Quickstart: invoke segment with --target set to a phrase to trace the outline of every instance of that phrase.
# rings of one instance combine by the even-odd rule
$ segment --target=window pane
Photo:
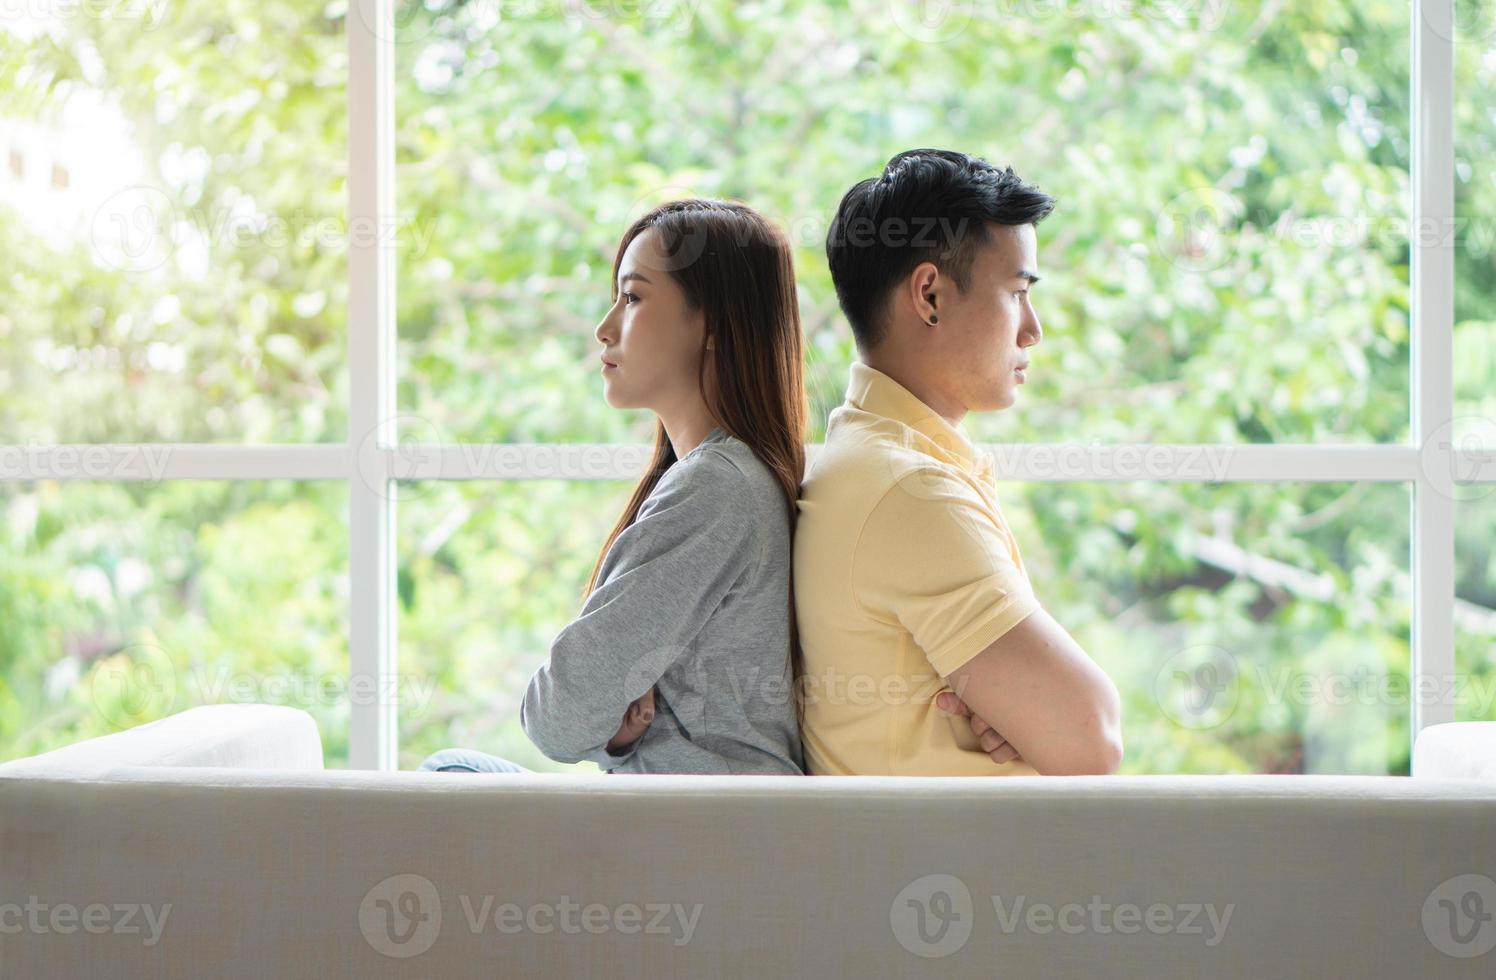
[[[1496,6],[1458,0],[1454,6],[1455,225],[1453,231],[1455,275],[1453,357],[1455,407],[1452,427],[1434,438],[1471,453],[1496,453],[1496,332],[1496,177],[1489,165],[1496,148]],[[1463,694],[1455,706],[1457,720],[1496,720],[1496,568],[1489,559],[1496,542],[1496,485],[1459,482],[1474,470],[1470,464],[1455,463],[1451,473],[1434,475],[1437,486],[1456,498],[1456,676]]]
[[[1407,772],[1409,726],[1408,492],[1404,485],[1242,484],[1206,486],[1132,483],[1003,486],[1004,502],[1040,600],[1112,677],[1124,697],[1127,772]],[[400,506],[401,670],[427,699],[401,707],[401,766],[413,766],[436,748],[458,745],[499,754],[532,768],[557,769],[532,747],[518,724],[518,700],[556,633],[579,612],[582,588],[597,550],[627,498],[628,484],[536,481],[519,483],[416,484],[421,494]]]
[[[1402,484],[1246,484],[1204,485],[1113,483],[1011,486],[1006,507],[1041,602],[1114,679],[1123,697],[1126,772],[1230,773],[1237,772],[1407,773],[1409,708],[1408,489]]]
[[[547,660],[551,640],[581,609],[581,593],[598,552],[631,493],[632,482],[509,481],[505,482],[401,483],[399,507],[399,665],[404,684],[400,710],[400,768],[414,768],[433,751],[448,747],[477,748],[539,771],[597,770],[590,762],[571,767],[548,760],[531,744],[519,724],[519,704],[531,675]]]
[[[164,483],[0,483],[0,675],[0,759],[27,756],[211,703],[278,703],[302,708],[317,718],[329,767],[346,766],[348,733],[347,562],[346,488],[339,483],[181,481]]]
[[[0,442],[281,442],[341,440],[345,436],[346,227],[346,53],[339,6],[274,0],[267,4],[168,4],[147,0],[112,3],[23,4],[0,24],[0,73],[6,94],[0,121]]]
[[[1456,441],[1467,448],[1496,449],[1496,335],[1496,176],[1489,163],[1496,155],[1496,25],[1496,5],[1457,0],[1455,7],[1455,227],[1452,234],[1455,247],[1454,375],[1456,406],[1453,430]]]
[[[853,347],[824,266],[824,233],[842,193],[902,148],[952,145],[1013,166],[1061,199],[1040,233],[1041,284],[1034,295],[1046,327],[1020,410],[971,420],[981,438],[1260,442],[1401,441],[1408,426],[1407,218],[1409,17],[1405,3],[1284,3],[1265,16],[1252,4],[1135,5],[1120,17],[1099,6],[1035,5],[1028,17],[985,4],[944,5],[947,20],[932,26],[930,4],[857,2],[841,14],[805,0],[763,6],[714,1],[629,5],[630,17],[611,7],[432,2],[399,6],[397,101],[401,212],[432,238],[403,252],[399,269],[400,403],[456,441],[644,439],[649,417],[612,412],[601,399],[593,329],[607,306],[611,255],[626,224],[657,200],[694,194],[743,198],[775,219],[795,243],[810,356],[814,438],[843,392]]]
[[[1464,486],[1456,510],[1456,677],[1462,695],[1456,703],[1456,720],[1496,720],[1496,566],[1490,558],[1496,547],[1496,484]]]

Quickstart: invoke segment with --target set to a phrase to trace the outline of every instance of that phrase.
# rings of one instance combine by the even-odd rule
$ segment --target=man
[[[1011,409],[1043,332],[1030,295],[1037,276],[1035,225],[1055,206],[1050,197],[1012,173],[961,153],[923,148],[890,159],[881,177],[860,182],[845,195],[827,237],[827,256],[841,307],[853,328],[860,359],[852,365],[845,403],[830,414],[825,447],[804,482],[793,550],[798,632],[804,653],[804,744],[808,771],[815,774],[970,775],[1096,774],[1115,772],[1121,759],[1120,702],[1115,686],[1037,600],[996,496],[990,459],[979,453],[959,426],[967,412]]]

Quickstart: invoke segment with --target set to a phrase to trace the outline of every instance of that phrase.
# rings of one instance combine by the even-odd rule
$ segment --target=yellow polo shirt
[[[810,774],[969,775],[1037,775],[1026,762],[997,765],[980,748],[965,718],[945,715],[934,703],[935,694],[952,688],[942,679],[1040,607],[997,499],[990,458],[978,453],[969,439],[892,378],[860,362],[853,363],[845,403],[830,414],[825,445],[803,483],[794,546],[794,578],[799,635],[805,658],[803,741]]]

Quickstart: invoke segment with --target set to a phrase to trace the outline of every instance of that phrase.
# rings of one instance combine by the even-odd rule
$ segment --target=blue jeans
[[[450,748],[436,752],[424,760],[419,767],[419,771],[488,773],[522,773],[531,771],[502,758],[473,750]]]

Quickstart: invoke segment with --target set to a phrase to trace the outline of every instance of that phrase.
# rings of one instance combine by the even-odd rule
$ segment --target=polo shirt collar
[[[934,458],[949,460],[968,472],[982,474],[991,471],[991,463],[985,454],[980,454],[963,431],[950,423],[891,377],[860,361],[853,361],[845,399],[857,409],[899,422],[925,437],[914,446]]]

